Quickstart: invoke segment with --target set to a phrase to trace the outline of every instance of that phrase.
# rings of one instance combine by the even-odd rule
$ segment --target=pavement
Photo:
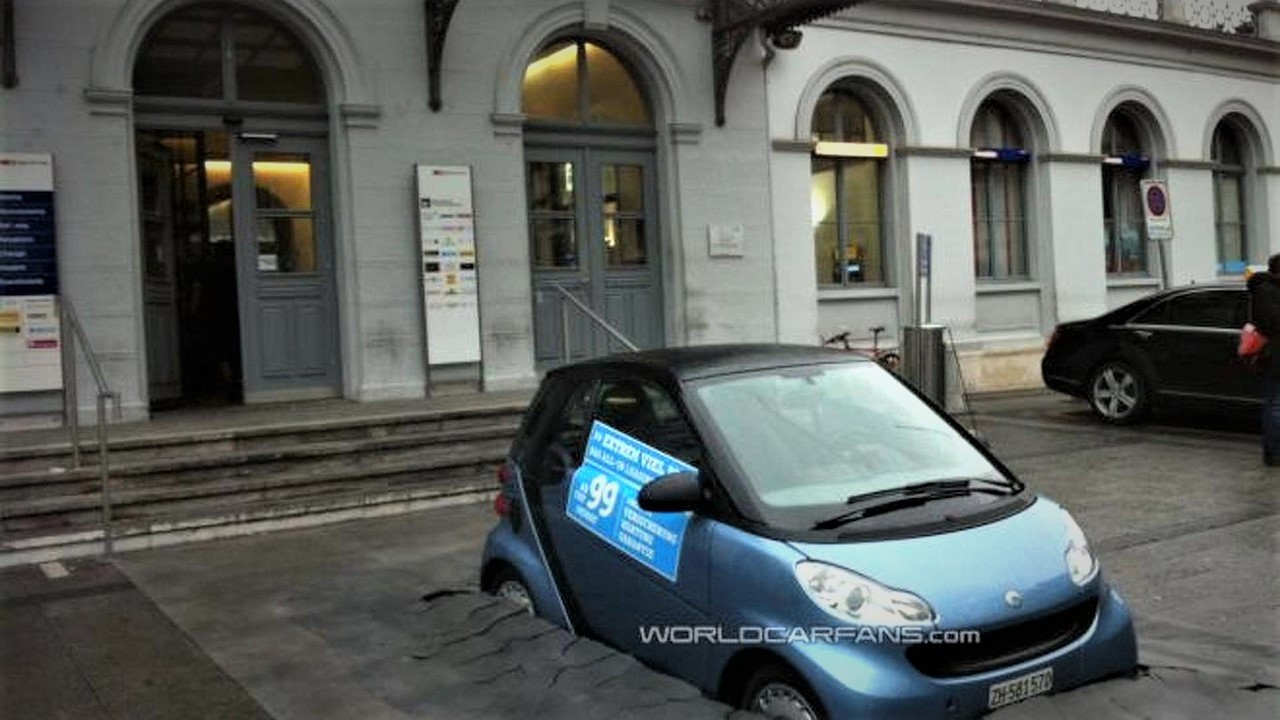
[[[323,720],[329,718],[748,718],[700,695],[695,689],[590,640],[577,638],[476,591],[480,545],[493,517],[489,506],[472,505],[294,531],[122,554],[111,563],[89,560],[0,572],[0,718],[259,718]],[[1139,674],[1021,703],[993,714],[995,719],[1280,718],[1280,472],[1262,469],[1258,441],[1248,418],[1170,418],[1136,428],[1110,428],[1094,422],[1081,403],[1043,393],[982,398],[972,419],[1002,459],[1034,488],[1069,507],[1085,529],[1108,577],[1132,604],[1143,667]]]

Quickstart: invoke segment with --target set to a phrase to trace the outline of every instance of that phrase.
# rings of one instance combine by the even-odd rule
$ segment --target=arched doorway
[[[643,349],[663,345],[663,312],[656,188],[655,136],[652,112],[645,92],[626,62],[595,40],[570,36],[547,44],[526,68],[521,99],[526,120],[525,147],[528,216],[534,296],[535,349],[537,362],[543,367],[561,360],[564,332],[560,287],[570,292]],[[581,358],[622,350],[622,346],[574,311],[567,328],[571,358]]]
[[[333,246],[328,189],[327,108],[323,78],[309,50],[283,23],[260,11],[229,3],[204,3],[174,11],[153,26],[139,48],[133,76],[149,395],[153,407],[191,403],[284,400],[338,395],[341,388]]]

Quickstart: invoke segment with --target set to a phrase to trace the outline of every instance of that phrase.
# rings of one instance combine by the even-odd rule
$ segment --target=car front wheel
[[[1139,372],[1127,363],[1117,360],[1111,360],[1104,363],[1097,368],[1091,377],[1088,387],[1090,404],[1095,413],[1103,420],[1109,423],[1120,425],[1136,422],[1146,414],[1149,404],[1146,382]]]
[[[821,720],[825,717],[817,700],[810,688],[799,675],[787,667],[779,664],[769,664],[756,672],[746,686],[741,705],[747,711],[757,713],[771,720]]]

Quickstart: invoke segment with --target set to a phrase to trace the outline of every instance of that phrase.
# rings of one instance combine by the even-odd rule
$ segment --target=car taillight
[[[511,502],[504,490],[499,490],[494,499],[493,506],[496,515],[503,517],[509,515],[511,508]]]
[[[511,509],[511,502],[506,492],[507,485],[512,480],[514,475],[508,463],[504,463],[497,468],[497,480],[500,486],[499,490],[495,496],[493,504],[495,513],[499,516],[505,516],[509,514]]]

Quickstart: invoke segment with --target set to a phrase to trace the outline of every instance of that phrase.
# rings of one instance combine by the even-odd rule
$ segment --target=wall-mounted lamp
[[[802,38],[802,32],[794,28],[786,28],[772,33],[769,38],[772,45],[776,48],[782,50],[791,50],[795,49],[800,45]]]

